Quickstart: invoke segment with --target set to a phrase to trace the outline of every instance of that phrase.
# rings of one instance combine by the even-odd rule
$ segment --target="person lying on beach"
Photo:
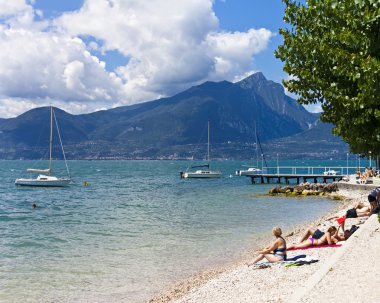
[[[329,220],[333,219],[337,219],[339,225],[341,225],[343,230],[344,230],[345,220],[349,218],[353,218],[364,217],[369,216],[371,213],[371,206],[365,206],[363,202],[359,202],[352,208],[347,210],[344,216],[335,216],[328,219]]]
[[[270,262],[272,263],[286,260],[286,243],[285,239],[280,235],[282,235],[282,231],[280,227],[274,227],[272,230],[273,235],[277,238],[273,244],[266,247],[263,250],[259,251],[259,256],[258,256],[254,259],[252,263],[251,263],[247,265],[252,265],[265,258]]]
[[[371,208],[370,206],[366,206],[363,202],[357,202],[353,208],[346,211],[346,218],[352,218],[368,216],[371,210]]]
[[[341,234],[340,235],[339,230],[341,226],[340,224],[336,233],[332,238],[333,238],[333,242],[337,243],[335,242],[345,241],[356,231],[358,227],[354,225],[352,226],[350,230],[344,230],[343,234]]]
[[[320,245],[331,244],[338,242],[333,236],[337,233],[337,228],[333,226],[332,226],[328,228],[328,230],[318,239],[314,239],[316,238],[311,237],[297,244],[290,244],[287,249],[300,248],[304,248],[312,246],[316,246]]]
[[[315,239],[320,239],[325,233],[323,232],[319,229],[316,227],[311,226],[307,227],[305,231],[299,241],[299,243],[301,243],[310,237],[314,238]]]

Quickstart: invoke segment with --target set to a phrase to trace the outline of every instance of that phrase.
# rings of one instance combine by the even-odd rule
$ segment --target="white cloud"
[[[35,99],[40,98],[54,98],[66,101],[84,101],[120,98],[119,92],[122,87],[121,81],[111,75],[105,71],[105,65],[87,51],[85,45],[80,39],[43,32],[35,32],[22,29],[3,29],[0,34],[0,94],[15,98],[19,97]]]
[[[1,111],[3,103],[10,98],[15,102],[26,99],[39,106],[47,100],[51,102],[63,102],[71,113],[75,113],[151,100],[161,96],[171,95],[189,87],[207,80],[235,80],[253,70],[253,56],[265,50],[272,33],[265,29],[251,29],[246,32],[218,32],[219,22],[212,9],[213,0],[189,0],[185,1],[169,0],[142,1],[132,0],[85,0],[81,9],[75,12],[68,12],[50,23],[46,21],[35,21],[35,15],[42,15],[35,11],[29,2],[0,0],[0,16],[7,16],[0,28],[0,97],[0,117],[8,116],[8,112]],[[128,62],[124,65],[117,67],[113,73],[106,72],[105,64],[95,56],[98,52],[105,54],[109,51],[116,51],[126,57]]]
[[[206,40],[209,56],[214,58],[215,62],[215,72],[212,78],[233,80],[235,78],[247,73],[247,68],[252,68],[252,56],[266,49],[270,38],[273,34],[267,29],[261,29],[257,30],[251,29],[245,33],[240,32],[214,33],[209,34]]]
[[[25,0],[0,0],[0,16],[2,17],[6,17],[13,16],[26,11],[32,10],[31,6],[27,4]]]
[[[32,5],[35,1],[15,0],[0,0],[0,18],[4,19],[8,25],[14,28],[27,28],[31,29],[33,27],[39,30],[44,23],[45,22],[34,22],[35,15],[41,15],[41,12],[33,9]]]
[[[4,118],[9,118],[14,117],[24,112],[36,107],[35,103],[29,100],[21,98],[11,98],[4,96],[1,98],[0,96],[0,109],[1,117]]]
[[[323,112],[323,110],[320,103],[315,103],[317,104],[304,105],[305,108],[310,112],[315,113],[319,113]]]

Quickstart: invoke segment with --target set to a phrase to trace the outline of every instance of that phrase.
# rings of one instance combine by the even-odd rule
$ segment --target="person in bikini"
[[[334,216],[326,220],[337,219],[338,224],[342,226],[342,230],[344,230],[345,224],[345,220],[349,218],[353,218],[364,217],[371,215],[372,205],[370,201],[370,206],[366,206],[363,202],[357,202],[353,208],[347,210],[343,216]],[[370,198],[371,193],[368,197],[369,200],[372,199],[372,195]]]
[[[368,216],[370,213],[371,209],[372,208],[363,204],[365,203],[361,202],[358,202],[354,207],[346,211],[346,218],[354,218]]]
[[[287,249],[291,249],[298,248],[296,249],[302,248],[306,248],[306,247],[322,245],[327,244],[332,244],[337,242],[337,240],[333,237],[336,233],[337,232],[337,228],[333,226],[332,226],[328,228],[328,230],[318,239],[311,237],[307,239],[306,239],[300,243],[296,244],[290,244]]]
[[[320,239],[325,233],[323,232],[319,229],[317,227],[309,226],[305,231],[299,241],[299,243],[301,243],[310,237],[314,238],[315,239]]]
[[[272,263],[286,260],[286,243],[285,239],[281,236],[282,232],[281,228],[275,226],[272,230],[273,235],[277,238],[273,244],[266,247],[260,251],[259,252],[259,256],[258,256],[254,259],[252,263],[251,263],[247,265],[252,265],[265,258],[270,262]]]
[[[371,214],[376,212],[377,214],[380,210],[379,208],[380,202],[380,187],[378,187],[371,190],[367,198],[370,205],[371,206],[365,206],[363,202],[359,202],[352,208],[346,211],[346,214],[340,217],[339,216],[335,216],[329,219],[337,219],[339,224],[341,225],[343,230],[344,230],[345,220],[349,218],[354,218],[370,216]],[[374,210],[376,209],[377,211]]]
[[[339,230],[341,226],[339,226],[338,230],[334,236],[333,237],[333,242],[338,243],[336,242],[345,241],[353,234],[353,231],[349,230],[344,230],[343,234],[339,234]]]

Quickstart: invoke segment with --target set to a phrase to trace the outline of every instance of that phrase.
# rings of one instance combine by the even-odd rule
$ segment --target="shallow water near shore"
[[[333,201],[323,198],[294,199],[282,197],[259,197],[256,193],[266,193],[272,185],[252,185],[248,177],[237,177],[233,175],[242,163],[234,161],[215,162],[212,168],[223,170],[225,178],[209,180],[184,180],[179,178],[179,171],[183,170],[190,164],[185,161],[69,161],[75,183],[66,188],[38,188],[16,187],[13,180],[24,175],[24,170],[31,165],[32,161],[0,161],[0,240],[0,301],[27,302],[108,302],[112,301],[135,302],[144,302],[176,281],[183,279],[198,272],[239,257],[240,252],[254,245],[260,235],[269,231],[275,224],[285,229],[294,225],[312,221],[330,210],[336,205]],[[32,203],[38,204],[36,210],[31,207]]]

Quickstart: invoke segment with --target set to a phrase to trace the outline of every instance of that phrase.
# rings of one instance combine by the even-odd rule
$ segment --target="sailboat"
[[[49,145],[50,153],[49,164],[49,168],[45,169],[30,169],[32,168],[27,169],[27,172],[34,173],[40,173],[37,178],[19,178],[15,180],[15,185],[28,186],[53,187],[62,187],[67,186],[71,182],[70,175],[61,139],[57,123],[54,112],[53,107],[50,107],[50,141]],[[57,177],[52,175],[52,154],[53,132],[53,115],[55,120],[55,121],[59,138],[67,171],[69,177]]]
[[[209,163],[202,165],[193,166],[190,168],[206,168],[204,169],[200,169],[192,172],[187,170],[185,172],[181,172],[180,174],[181,178],[186,178],[184,179],[191,178],[219,178],[223,175],[221,171],[214,171],[210,170],[210,121],[208,121],[208,145],[207,162]]]
[[[255,125],[255,130],[256,148],[255,147],[256,155],[256,166],[254,167],[248,167],[247,169],[237,170],[236,171],[236,175],[239,176],[246,176],[253,175],[262,174],[263,170],[259,168],[258,155],[258,150],[259,142],[257,133],[256,124]],[[260,150],[261,148],[261,143],[260,145]],[[242,165],[245,166],[249,166],[247,165]],[[262,150],[261,151],[262,153]]]

